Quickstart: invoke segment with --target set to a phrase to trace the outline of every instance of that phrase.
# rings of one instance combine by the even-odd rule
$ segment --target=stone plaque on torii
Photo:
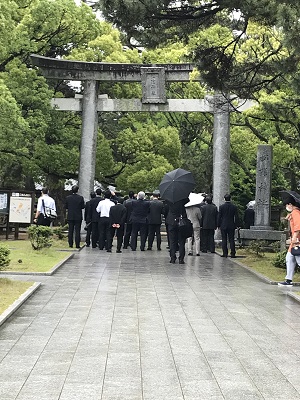
[[[82,130],[79,175],[79,188],[86,201],[89,199],[89,194],[93,189],[94,183],[98,122],[97,113],[102,112],[208,112],[214,114],[213,145],[213,188],[214,202],[218,207],[222,202],[225,193],[230,192],[230,111],[243,111],[253,106],[254,102],[228,98],[222,94],[217,94],[200,99],[166,99],[165,82],[190,82],[190,73],[196,68],[191,64],[157,64],[153,65],[86,62],[55,59],[32,54],[31,59],[33,64],[41,69],[44,76],[48,78],[63,80],[82,81],[84,85],[83,95],[72,98],[52,98],[52,105],[61,111],[82,111]],[[140,82],[142,86],[142,99],[110,99],[106,96],[98,96],[99,82]],[[239,101],[236,106],[231,105],[233,100]]]

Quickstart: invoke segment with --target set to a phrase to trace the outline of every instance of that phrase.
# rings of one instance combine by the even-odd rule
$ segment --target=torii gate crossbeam
[[[51,79],[83,81],[84,85],[84,92],[82,97],[67,99],[53,99],[51,104],[61,110],[82,111],[82,129],[79,176],[79,187],[81,193],[87,201],[94,184],[96,148],[97,132],[97,112],[129,111],[136,112],[144,111],[153,112],[209,112],[214,114],[213,151],[213,189],[214,201],[217,206],[221,204],[224,194],[230,190],[230,138],[229,121],[230,111],[236,110],[224,95],[220,94],[207,97],[203,100],[197,99],[167,99],[165,93],[165,82],[190,82],[190,73],[196,68],[191,64],[134,64],[98,63],[55,59],[32,54],[31,58],[33,64],[41,69],[44,76]],[[121,82],[142,82],[143,96],[142,100],[138,99],[110,99],[98,95],[98,87],[100,81]],[[240,107],[240,111],[250,107],[244,103]]]

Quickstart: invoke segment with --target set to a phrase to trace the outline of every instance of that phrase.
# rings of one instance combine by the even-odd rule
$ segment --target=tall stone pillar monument
[[[213,98],[214,102],[214,119],[213,142],[213,198],[217,208],[222,203],[225,194],[230,192],[230,121],[229,102],[224,95],[216,93]]]
[[[271,145],[258,145],[257,159],[256,174],[256,185],[255,208],[255,222],[254,226],[249,229],[264,230],[270,230],[274,229],[270,226],[271,216],[271,183],[272,175],[271,177],[272,165],[272,156],[273,154]]]
[[[97,133],[98,129],[98,117],[97,113],[98,95],[98,82],[95,80],[88,80],[84,82],[84,92],[82,100],[82,131],[81,140],[80,157],[79,182],[79,188],[80,194],[84,197],[85,201],[89,200],[89,194],[94,188],[96,154]]]

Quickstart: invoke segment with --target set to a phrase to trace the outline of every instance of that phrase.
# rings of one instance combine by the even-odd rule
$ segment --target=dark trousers
[[[96,222],[92,222],[92,230],[91,234],[92,238],[92,247],[95,248],[97,247],[97,245],[99,238],[99,232],[98,221]]]
[[[108,244],[110,233],[109,218],[107,217],[100,217],[98,225],[99,229],[99,249],[102,250],[103,250],[105,247],[107,251],[109,248],[109,244]]]
[[[172,260],[176,260],[176,252],[178,248],[179,250],[179,260],[183,262],[185,255],[185,248],[186,238],[181,235],[177,225],[168,225],[169,232],[170,248],[170,256]]]
[[[88,225],[87,223],[86,232],[86,245],[89,246],[90,246],[91,242],[92,225],[91,221]]]
[[[126,223],[126,226],[124,238],[124,248],[127,248],[129,245],[130,238],[131,236],[132,228],[132,224],[130,223]]]
[[[69,226],[68,233],[68,242],[70,247],[73,247],[74,233],[75,235],[75,244],[76,248],[79,248],[80,246],[80,235],[81,221],[77,221],[71,220],[69,221],[68,222],[68,228]]]
[[[213,229],[202,229],[202,251],[207,252],[205,251],[215,252],[215,243],[214,238],[215,230]]]
[[[222,247],[223,255],[226,256],[228,255],[228,248],[227,239],[228,237],[229,244],[230,246],[231,256],[235,256],[236,251],[235,250],[235,244],[234,239],[235,229],[221,229]]]
[[[117,251],[120,251],[122,246],[124,234],[124,225],[122,226],[121,224],[120,228],[118,228],[110,227],[109,238],[109,249],[111,249],[114,236],[116,235],[117,239]]]
[[[152,248],[154,240],[155,235],[156,236],[157,244],[157,248],[160,249],[161,247],[161,224],[149,224],[148,227],[148,248]]]
[[[137,240],[138,232],[140,232],[140,249],[143,250],[145,249],[145,245],[147,237],[148,225],[147,223],[138,223],[134,222],[136,223],[132,223],[132,228],[131,237],[130,246],[132,250],[136,250],[137,244]]]

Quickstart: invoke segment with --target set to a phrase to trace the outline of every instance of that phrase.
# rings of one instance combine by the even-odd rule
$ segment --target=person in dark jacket
[[[136,201],[133,191],[129,191],[129,198],[123,203],[125,207],[127,212],[126,215],[126,225],[124,239],[124,243],[123,248],[126,249],[128,248],[130,240],[132,229],[131,212],[132,214],[132,202],[135,201]]]
[[[163,202],[158,199],[158,194],[154,193],[153,194],[153,200],[150,201],[150,208],[148,217],[148,246],[147,250],[152,250],[153,242],[154,242],[154,238],[156,235],[157,246],[157,250],[161,251],[161,233],[162,215],[164,212],[164,206]]]
[[[99,214],[96,210],[97,207],[99,203],[102,199],[101,195],[103,191],[99,188],[97,188],[96,191],[96,197],[90,201],[90,216],[92,235],[91,233],[92,239],[92,248],[96,248],[99,240]]]
[[[91,200],[90,200],[86,202],[85,207],[84,218],[86,225],[85,229],[86,231],[86,247],[90,247],[91,238],[92,226],[90,215],[91,214],[90,211]],[[91,192],[90,194],[90,198],[92,199],[96,197],[96,193],[95,192]]]
[[[231,203],[231,195],[227,193],[224,197],[225,203],[220,205],[219,209],[218,220],[218,227],[221,231],[222,243],[222,253],[223,251],[222,257],[228,257],[228,252],[227,239],[228,237],[230,248],[231,254],[231,258],[235,258],[236,254],[234,238],[235,230],[240,225],[239,220],[237,207]]]
[[[218,210],[215,204],[212,203],[212,199],[209,195],[206,198],[206,204],[201,208],[202,212],[202,218],[201,222],[202,230],[203,252],[206,253],[209,251],[212,253],[215,253],[215,243],[214,239],[215,231],[217,227]]]
[[[187,198],[174,203],[166,202],[167,210],[166,222],[168,226],[169,231],[170,249],[170,263],[175,263],[176,259],[176,252],[179,248],[179,263],[184,265],[185,249],[186,237],[182,236],[179,230],[178,223],[180,216],[187,218],[186,210],[184,206],[186,204],[189,202],[189,199]]]
[[[255,215],[254,206],[253,204],[249,204],[246,209],[244,213],[244,219],[245,229],[250,229],[251,226],[254,226],[255,219]]]
[[[132,214],[131,212],[132,229],[130,245],[132,251],[136,251],[137,244],[137,240],[138,232],[140,232],[140,247],[141,251],[145,251],[145,242],[146,244],[148,226],[147,225],[147,219],[150,207],[150,202],[147,200],[145,200],[145,193],[141,191],[138,193],[137,200],[132,202]]]
[[[83,217],[82,215],[82,211],[85,207],[84,197],[78,194],[79,187],[75,184],[72,188],[72,195],[67,196],[66,200],[65,207],[67,211],[67,219],[69,228],[68,231],[68,239],[69,247],[73,247],[74,235],[75,233],[75,244],[76,248],[80,248],[80,235],[81,225]]]
[[[117,199],[117,204],[113,207],[110,208],[109,217],[110,232],[109,233],[109,248],[111,251],[114,236],[116,233],[117,241],[117,248],[116,253],[122,253],[121,249],[123,241],[125,223],[126,219],[126,214],[127,212],[125,206],[121,203],[121,199]]]

